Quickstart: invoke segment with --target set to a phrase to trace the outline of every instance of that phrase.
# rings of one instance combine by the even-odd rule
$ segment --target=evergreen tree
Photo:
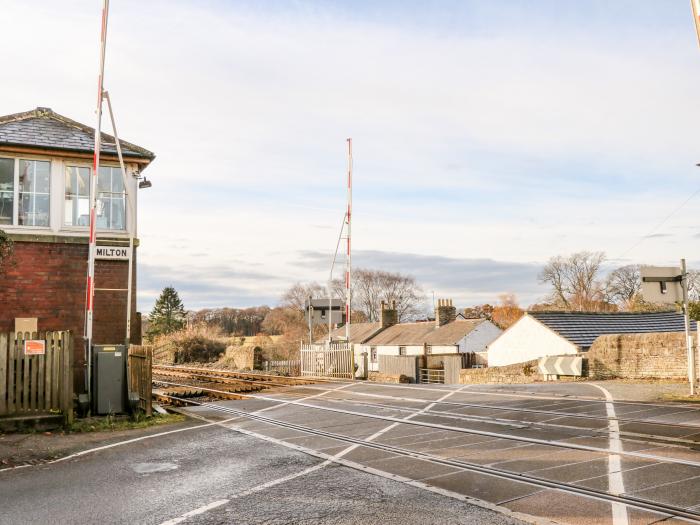
[[[185,325],[185,321],[186,313],[182,302],[177,292],[174,288],[169,286],[163,289],[162,293],[157,300],[149,316],[149,321],[148,338],[151,339],[155,336],[170,333],[182,329]]]

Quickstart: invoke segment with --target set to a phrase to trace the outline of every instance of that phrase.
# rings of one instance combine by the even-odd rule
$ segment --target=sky
[[[687,0],[393,1],[111,1],[105,84],[110,93],[121,137],[156,152],[157,158],[144,173],[154,186],[139,193],[138,304],[147,313],[163,286],[174,285],[188,309],[278,304],[281,293],[296,281],[326,281],[345,206],[346,138],[353,137],[354,175],[353,265],[412,274],[428,297],[451,298],[459,307],[497,300],[500,293],[515,293],[523,306],[542,300],[548,291],[536,277],[549,257],[587,250],[607,253],[606,270],[630,263],[673,265],[684,256],[692,267],[700,267],[700,194],[700,154],[697,129],[700,118],[700,51]],[[0,115],[41,106],[93,126],[101,1],[0,0],[0,47],[5,50],[0,76]]]

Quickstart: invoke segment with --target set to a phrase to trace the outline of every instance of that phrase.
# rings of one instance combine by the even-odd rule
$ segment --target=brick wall
[[[38,330],[71,330],[75,336],[74,378],[76,391],[82,393],[84,386],[84,342],[83,338],[85,298],[85,285],[88,249],[86,240],[52,238],[55,242],[15,241],[13,259],[4,274],[0,275],[0,332],[13,331],[15,317],[38,317]],[[120,344],[124,341],[126,326],[126,292],[95,292],[95,317],[93,327],[93,337],[96,344]],[[128,264],[124,261],[111,261],[97,260],[94,280],[98,288],[125,288],[128,276]],[[132,342],[140,338],[139,324],[136,315],[136,272],[134,272],[132,294]]]
[[[506,383],[530,383],[535,381],[542,380],[542,376],[538,373],[538,359],[526,362],[509,365],[484,368],[468,369],[461,369],[459,379],[460,384]]]
[[[593,379],[604,379],[616,377],[627,378],[648,378],[687,379],[687,359],[685,333],[653,333],[647,334],[605,335],[597,338],[585,356],[588,362],[589,377]]]

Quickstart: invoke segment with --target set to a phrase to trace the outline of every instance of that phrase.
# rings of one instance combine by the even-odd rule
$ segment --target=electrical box
[[[97,414],[111,414],[122,413],[126,411],[126,368],[127,354],[125,345],[93,345],[93,412]]]

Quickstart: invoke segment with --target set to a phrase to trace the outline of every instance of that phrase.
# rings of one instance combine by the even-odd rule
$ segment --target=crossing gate
[[[355,365],[353,353],[351,345],[345,342],[337,342],[339,343],[313,344],[302,344],[300,352],[301,356],[301,375],[306,376],[323,377],[343,379],[354,379],[355,375]]]

